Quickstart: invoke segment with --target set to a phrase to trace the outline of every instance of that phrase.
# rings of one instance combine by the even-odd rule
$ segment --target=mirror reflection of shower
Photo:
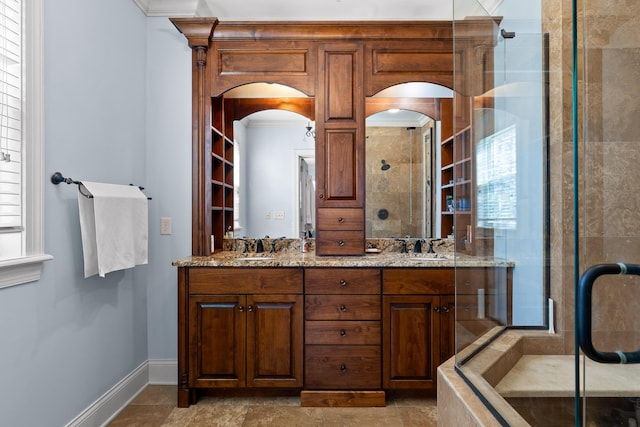
[[[432,202],[434,199],[432,186],[435,157],[432,138],[435,121],[423,114],[407,110],[402,110],[392,115],[388,111],[371,115],[367,120],[365,158],[377,160],[366,164],[366,237],[371,238],[388,238],[407,235],[417,238],[428,238],[436,236],[433,220],[435,207]]]

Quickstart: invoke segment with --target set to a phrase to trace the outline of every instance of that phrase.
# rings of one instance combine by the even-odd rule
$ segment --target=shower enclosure
[[[493,20],[492,44],[467,57],[456,56],[455,111],[469,111],[473,174],[471,206],[473,241],[464,240],[465,252],[510,264],[513,285],[508,291],[505,277],[485,277],[484,287],[471,295],[465,291],[465,272],[463,267],[456,267],[456,369],[502,425],[566,426],[640,426],[640,363],[640,328],[640,186],[640,124],[635,117],[640,110],[640,5],[639,1],[563,0],[454,0],[454,43],[461,47],[471,37],[488,37],[467,32],[463,22],[472,18]],[[493,61],[493,74],[480,76],[462,75],[469,61]],[[474,79],[484,81],[483,92],[473,85]]]

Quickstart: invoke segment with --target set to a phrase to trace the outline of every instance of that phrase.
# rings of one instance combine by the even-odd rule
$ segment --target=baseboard
[[[173,385],[177,384],[177,359],[151,359],[148,361],[149,367],[149,384],[164,385]]]
[[[106,425],[116,415],[147,386],[149,375],[149,362],[145,361],[133,371],[115,385],[74,419],[66,425],[69,427],[90,427]]]
[[[177,359],[151,359],[144,362],[133,371],[115,385],[73,420],[66,425],[66,427],[83,427],[104,426],[116,416],[123,409],[149,384],[177,384]]]

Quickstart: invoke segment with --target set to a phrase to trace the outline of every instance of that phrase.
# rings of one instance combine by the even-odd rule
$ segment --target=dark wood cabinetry
[[[196,389],[215,388],[302,388],[303,344],[303,316],[302,269],[215,269],[181,268],[179,275],[179,307],[184,307],[179,321],[179,406],[184,407],[194,400]]]
[[[437,366],[453,354],[452,348],[454,330],[451,324],[453,318],[452,295],[454,291],[454,270],[450,268],[434,268],[430,269],[383,269],[383,361],[383,386],[387,389],[414,389],[435,390]]]
[[[456,22],[456,45],[454,50],[452,22],[441,21],[375,22],[219,22],[214,18],[177,18],[171,20],[187,38],[193,51],[193,178],[192,255],[209,255],[212,234],[219,243],[230,221],[233,199],[228,178],[234,164],[225,151],[224,156],[215,151],[220,134],[210,131],[212,125],[231,140],[230,117],[225,116],[224,93],[228,90],[246,84],[258,82],[278,83],[298,89],[315,100],[317,189],[316,194],[316,255],[359,255],[364,253],[365,179],[364,149],[365,143],[365,101],[387,87],[408,82],[430,82],[458,90],[455,107],[456,129],[468,127],[471,94],[480,94],[490,88],[491,50],[497,39],[497,26],[493,19],[473,18]],[[443,236],[450,234],[454,217],[443,213]],[[337,223],[332,220],[338,217],[360,220]],[[454,88],[454,62],[460,72]],[[448,186],[449,178],[442,182]]]
[[[443,268],[361,268],[331,267],[271,268],[179,267],[179,285],[178,367],[179,371],[178,406],[184,407],[195,401],[197,390],[222,388],[283,389],[302,390],[301,399],[302,406],[380,406],[385,404],[385,390],[436,390],[436,367],[455,353],[454,343],[462,348],[496,325],[510,322],[510,309],[496,307],[496,302],[510,300],[511,269],[503,267],[493,267]],[[465,334],[454,337],[454,326],[457,321]],[[454,277],[457,273],[457,297],[454,297]]]
[[[352,390],[368,390],[373,391],[381,389],[381,351],[380,342],[381,322],[380,287],[380,269],[324,268],[305,270],[305,390],[335,390],[334,396],[340,396],[341,391],[349,391],[347,400],[358,400],[358,394],[353,395]],[[303,392],[302,403],[309,406],[313,404],[316,395]],[[378,393],[383,403],[385,394]],[[371,400],[367,398],[367,405],[371,404]]]
[[[442,123],[450,125],[441,129],[441,218],[441,232],[443,237],[451,236],[456,239],[456,247],[459,252],[472,253],[475,230],[474,222],[475,202],[475,181],[474,158],[470,118],[468,117],[469,109],[459,107],[460,103],[467,104],[470,98],[457,95],[455,99],[441,100],[441,114],[443,118]]]

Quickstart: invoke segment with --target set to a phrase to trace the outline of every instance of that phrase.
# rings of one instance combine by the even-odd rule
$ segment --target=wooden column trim
[[[188,44],[192,49],[192,254],[205,256],[211,253],[210,236],[212,232],[211,206],[210,193],[206,187],[211,181],[211,164],[210,160],[211,146],[210,118],[211,102],[209,95],[209,82],[207,70],[207,55],[209,48],[209,41],[218,22],[218,18],[172,18],[171,21],[176,27],[188,40]]]

